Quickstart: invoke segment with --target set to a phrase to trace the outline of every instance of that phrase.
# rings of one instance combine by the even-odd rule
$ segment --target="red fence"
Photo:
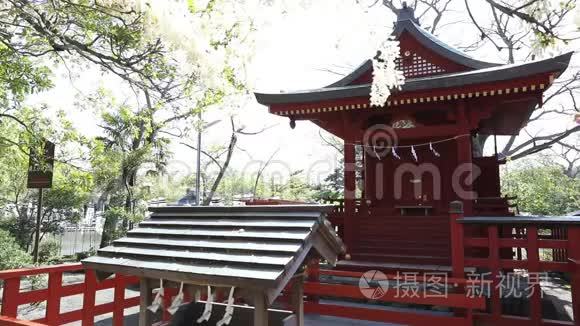
[[[383,309],[379,306],[352,306],[341,304],[321,303],[318,299],[306,300],[305,305],[305,312],[362,320],[405,324],[410,325],[473,325],[473,309],[485,309],[485,299],[481,297],[467,297],[465,293],[461,291],[437,296],[407,296],[387,291],[372,300],[376,303],[396,303],[447,307],[455,310],[456,314],[444,315],[427,314],[415,311],[407,311]],[[309,281],[305,283],[304,293],[315,297],[320,296],[326,298],[347,299],[364,301],[368,300],[358,285],[350,285]],[[345,277],[359,280],[364,273],[348,271],[326,270],[319,270],[318,275],[325,276]],[[446,278],[446,284],[454,284],[459,289],[466,284],[467,280],[462,278]],[[400,279],[401,275],[385,275],[385,280],[394,281]],[[419,283],[427,283],[426,279],[419,278]]]
[[[456,273],[466,266],[475,267],[489,271],[489,278],[492,282],[490,289],[490,305],[487,312],[478,314],[477,319],[496,325],[580,325],[580,224],[565,217],[544,218],[538,217],[463,217],[459,210],[451,213],[451,226],[454,230],[452,240],[453,269]],[[501,288],[498,284],[504,272],[517,269],[525,270],[529,275],[548,272],[567,273],[570,277],[574,322],[544,320],[542,311],[541,282],[535,282],[531,285],[529,301],[529,315],[525,317],[502,315]]]
[[[0,324],[17,325],[34,325],[28,322],[16,321],[19,306],[36,302],[46,301],[45,317],[32,321],[35,323],[51,325],[59,325],[82,320],[82,325],[93,325],[95,316],[112,312],[114,326],[123,326],[124,309],[139,305],[139,296],[131,298],[125,298],[125,289],[127,285],[138,283],[138,279],[134,277],[119,275],[98,283],[94,271],[86,270],[84,282],[70,285],[63,285],[63,272],[84,272],[83,266],[79,263],[71,265],[61,265],[38,268],[24,269],[5,271],[0,271],[0,279],[4,281],[4,289],[2,301],[1,317]],[[20,291],[22,277],[48,275],[48,287],[44,289],[27,291]],[[60,305],[62,297],[83,294],[83,305],[82,309],[61,313]],[[97,305],[95,300],[97,290],[114,289],[114,301]]]
[[[332,277],[359,280],[364,274],[358,272],[331,270],[320,270],[317,266],[309,265],[309,277],[305,284],[306,301],[304,305],[306,312],[356,319],[412,325],[443,324],[447,326],[458,325],[573,325],[580,326],[580,222],[563,218],[520,218],[514,217],[480,218],[464,217],[460,206],[453,206],[450,214],[452,273],[446,281],[452,285],[452,290],[445,298],[397,296],[389,292],[372,300],[376,303],[393,303],[449,307],[453,314],[427,314],[415,311],[387,310],[378,305],[372,306],[352,305],[347,303],[368,301],[357,285],[325,281]],[[98,283],[94,271],[86,271],[84,283],[63,285],[63,273],[84,271],[81,264],[75,264],[0,272],[0,279],[5,281],[0,320],[0,325],[20,325],[37,326],[41,324],[56,325],[79,321],[84,325],[93,325],[95,316],[113,312],[113,325],[118,326],[123,325],[124,309],[139,305],[139,297],[125,298],[125,286],[139,282],[136,277],[119,275]],[[502,272],[524,268],[528,273],[545,272],[560,272],[570,275],[573,311],[575,317],[573,322],[545,320],[542,311],[541,284],[535,284],[529,301],[530,314],[523,317],[509,316],[502,313],[501,291],[497,286]],[[475,267],[489,271],[489,278],[480,283],[491,283],[489,303],[485,297],[467,296],[465,267]],[[18,306],[41,301],[46,301],[45,317],[29,322],[17,320]],[[22,277],[48,274],[48,289],[25,291],[20,290]],[[62,297],[83,294],[83,309],[61,313],[60,304]],[[114,298],[111,302],[96,305],[96,291],[104,289],[114,289]],[[168,306],[176,290],[167,290],[163,305]],[[319,297],[342,300],[341,304],[319,300]],[[396,280],[400,275],[386,275],[387,279]],[[166,321],[170,316],[165,312],[163,317]],[[470,280],[471,285],[478,282]],[[547,252],[553,255],[542,255]]]

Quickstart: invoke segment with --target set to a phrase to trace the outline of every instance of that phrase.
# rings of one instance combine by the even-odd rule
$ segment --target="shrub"
[[[0,270],[3,270],[21,268],[32,264],[32,257],[27,253],[19,247],[15,239],[6,231],[0,229]]]
[[[46,240],[40,243],[39,248],[39,262],[42,264],[50,264],[61,259],[59,254],[60,250],[60,246],[59,242],[53,239],[49,239],[51,240]]]

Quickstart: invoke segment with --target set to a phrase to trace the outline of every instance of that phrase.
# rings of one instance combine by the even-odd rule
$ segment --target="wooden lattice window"
[[[428,61],[424,58],[420,56],[415,53],[410,53],[410,51],[404,51],[402,58],[396,60],[397,69],[402,70],[405,77],[408,78],[414,78],[445,73],[446,71],[445,69]]]

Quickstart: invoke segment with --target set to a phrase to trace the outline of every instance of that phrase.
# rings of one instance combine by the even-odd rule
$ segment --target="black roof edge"
[[[490,67],[490,68],[447,74],[438,75],[420,78],[408,79],[402,87],[403,92],[448,88],[497,81],[501,81],[544,73],[553,72],[559,72],[558,76],[567,68],[574,52],[570,52],[551,58],[519,64]],[[295,103],[307,103],[311,102],[356,97],[368,97],[370,93],[370,84],[332,87],[292,92],[274,94],[260,93],[255,93],[255,97],[259,103],[265,105]]]
[[[239,212],[245,212],[249,213],[256,212],[277,212],[281,213],[296,212],[313,212],[328,213],[334,209],[334,205],[316,205],[258,205],[236,206],[173,206],[153,207],[149,207],[149,211],[155,213],[208,213],[223,212],[225,213],[230,212],[234,213]]]

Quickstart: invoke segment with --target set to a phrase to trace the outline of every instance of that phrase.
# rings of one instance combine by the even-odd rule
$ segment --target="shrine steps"
[[[379,264],[384,263],[392,263],[426,265],[447,265],[451,263],[448,255],[435,255],[429,254],[425,255],[407,254],[402,251],[399,253],[367,252],[363,253],[357,252],[351,254],[351,259],[357,261],[362,261],[371,262]]]
[[[336,269],[343,270],[365,272],[371,270],[378,270],[385,273],[400,272],[410,272],[427,273],[431,272],[444,273],[451,273],[451,266],[447,264],[442,264],[410,263],[375,262],[374,261],[352,260],[341,260],[336,264]],[[474,272],[476,268],[466,267],[465,272]]]

